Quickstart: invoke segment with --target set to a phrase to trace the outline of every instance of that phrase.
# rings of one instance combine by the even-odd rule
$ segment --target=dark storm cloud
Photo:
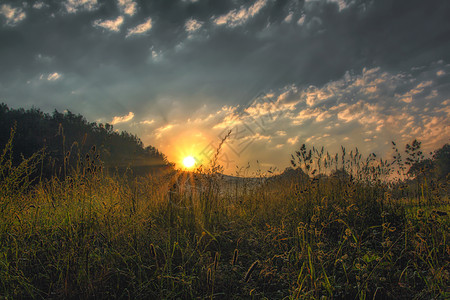
[[[168,53],[171,63],[180,67],[177,72],[183,76],[188,73],[192,84],[200,85],[204,83],[223,96],[222,86],[229,90],[244,91],[243,86],[249,86],[256,91],[264,90],[268,87],[279,87],[293,82],[301,84],[322,84],[340,77],[348,70],[360,71],[364,67],[381,66],[392,71],[408,70],[410,67],[429,63],[437,58],[448,61],[448,41],[440,41],[439,47],[435,44],[449,31],[449,24],[444,13],[449,11],[448,4],[441,5],[437,2],[404,2],[400,5],[391,1],[378,1],[371,3],[356,3],[339,12],[337,3],[309,2],[289,7],[288,3],[280,6],[277,2],[269,1],[259,14],[244,25],[230,28],[225,25],[219,26],[210,23],[203,25],[208,27],[209,38],[191,41],[187,41],[182,50],[176,53]],[[286,24],[280,16],[287,15],[292,7],[298,10],[292,12],[298,17],[305,13],[304,26],[298,26],[295,19],[291,24]],[[234,91],[228,91],[229,98],[241,98]]]
[[[39,10],[27,8],[27,19],[14,28],[2,26],[1,63],[9,70],[18,70],[22,73],[42,71],[42,66],[36,63],[34,57],[41,53],[55,58],[52,67],[81,76],[96,75],[95,68],[104,65],[115,65],[123,71],[132,70],[137,74],[153,80],[154,72],[146,62],[152,48],[167,54],[167,66],[156,68],[159,76],[177,81],[191,75],[198,76],[198,85],[204,80],[220,92],[224,78],[240,72],[259,90],[275,85],[282,86],[293,82],[303,84],[321,84],[340,77],[348,70],[360,70],[364,67],[380,66],[397,70],[428,63],[439,58],[448,61],[449,55],[449,22],[446,17],[449,11],[449,3],[445,1],[363,1],[351,2],[347,8],[340,12],[337,2],[315,1],[298,2],[278,1],[268,1],[258,14],[242,25],[233,28],[212,24],[212,18],[224,15],[231,10],[248,7],[254,2],[246,1],[231,7],[231,2],[221,1],[144,1],[137,4],[137,13],[132,17],[126,18],[120,33],[108,32],[92,25],[95,20],[115,19],[120,13],[113,1],[98,2],[98,10],[68,14],[62,5],[51,4],[47,7]],[[206,29],[200,41],[186,41],[185,23],[190,17],[203,22]],[[153,22],[152,32],[142,36],[125,38],[126,29],[137,25],[150,16]],[[288,24],[283,21],[290,11],[295,18]],[[305,14],[304,26],[299,26],[296,19]],[[193,64],[201,74],[192,74],[191,69]],[[186,42],[177,52],[173,49],[182,42]],[[216,78],[217,84],[211,83],[210,77]],[[174,64],[178,69],[174,75]],[[237,83],[236,89],[243,88]]]

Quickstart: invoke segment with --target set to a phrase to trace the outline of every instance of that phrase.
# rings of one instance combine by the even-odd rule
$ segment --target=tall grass
[[[231,182],[220,175],[220,166],[214,163],[193,173],[174,171],[161,176],[133,177],[129,173],[112,176],[105,174],[93,148],[87,156],[79,156],[79,167],[66,169],[65,178],[55,177],[51,180],[30,182],[42,159],[42,154],[36,154],[15,167],[11,161],[12,137],[0,157],[0,296],[7,299],[46,298],[239,299],[342,299],[357,298],[428,299],[449,297],[449,216],[448,195],[440,189],[418,199],[416,186],[409,186],[400,181],[394,184],[390,178],[395,166],[372,155],[365,158],[356,150],[347,153],[343,147],[340,155],[331,155],[320,149],[303,147],[292,156],[293,174],[289,176],[252,178]],[[431,201],[417,201],[429,196]]]

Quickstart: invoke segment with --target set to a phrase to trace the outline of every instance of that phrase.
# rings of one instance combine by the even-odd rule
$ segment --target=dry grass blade
[[[237,248],[236,250],[235,248],[232,261],[232,266],[233,266],[237,263],[238,255],[239,252]]]
[[[245,281],[243,282],[248,282],[252,274],[256,268],[259,263],[258,259],[257,261],[253,262],[253,263],[249,268],[246,273],[243,280]]]

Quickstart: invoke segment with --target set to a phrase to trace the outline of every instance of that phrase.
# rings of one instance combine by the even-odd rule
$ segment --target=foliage
[[[46,156],[43,166],[43,172],[45,177],[49,178],[55,174],[62,178],[75,168],[82,166],[78,165],[95,145],[97,154],[106,168],[111,171],[118,169],[123,172],[128,168],[133,169],[135,173],[144,174],[159,168],[166,168],[171,166],[164,154],[152,146],[144,147],[142,142],[138,137],[127,132],[116,132],[111,124],[91,123],[80,115],[76,115],[68,111],[61,113],[55,110],[52,114],[47,114],[35,108],[29,110],[8,108],[5,104],[0,104],[0,145],[4,145],[8,142],[10,129],[16,124],[14,143],[14,154],[12,158],[13,164],[21,163],[21,156],[29,157],[44,148]]]

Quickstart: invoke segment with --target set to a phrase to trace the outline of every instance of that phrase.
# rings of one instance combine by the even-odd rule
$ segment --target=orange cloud
[[[125,116],[115,116],[111,122],[112,125],[128,122],[134,118],[134,114],[133,112],[129,112],[129,114]]]

